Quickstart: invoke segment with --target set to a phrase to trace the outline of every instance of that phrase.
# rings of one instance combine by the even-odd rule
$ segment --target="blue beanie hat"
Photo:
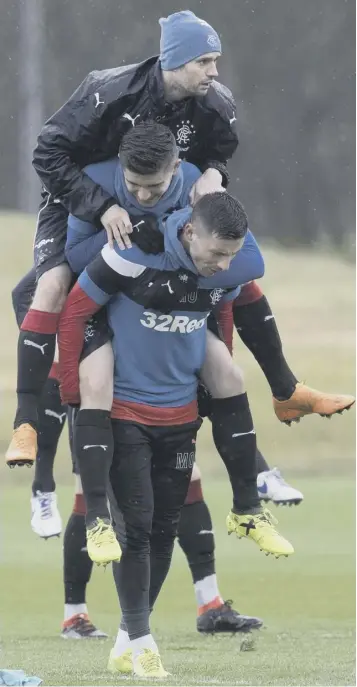
[[[222,52],[220,39],[217,33],[208,23],[203,20],[198,18],[192,11],[187,10],[175,13],[159,20],[161,28],[160,53],[160,60],[162,69],[170,71],[182,66],[187,63],[205,54],[212,52]]]

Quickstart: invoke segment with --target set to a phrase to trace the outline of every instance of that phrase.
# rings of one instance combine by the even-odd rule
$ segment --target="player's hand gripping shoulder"
[[[129,236],[133,230],[129,215],[127,211],[116,204],[114,204],[107,209],[101,217],[101,221],[106,231],[109,245],[113,247],[115,240],[121,249],[130,248],[132,245]]]
[[[136,216],[130,215],[133,230],[131,235],[131,239],[145,254],[158,254],[164,252],[164,236],[159,227],[159,220],[153,215]]]
[[[145,253],[157,254],[164,251],[164,238],[158,227],[158,219],[153,215],[147,215],[135,217],[129,215],[125,209],[121,208],[117,205],[113,205],[102,216],[101,221],[106,231],[109,245],[113,247],[115,239],[120,249],[131,248],[133,242]]]
[[[222,177],[219,171],[211,168],[206,170],[196,182],[193,186],[190,193],[190,201],[193,206],[205,195],[211,193],[218,192],[222,192],[226,190],[222,185]]]

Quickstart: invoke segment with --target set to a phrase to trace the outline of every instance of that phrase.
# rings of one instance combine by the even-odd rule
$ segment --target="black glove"
[[[188,270],[182,269],[175,271],[163,271],[159,272],[153,269],[146,269],[144,273],[135,280],[135,286],[130,288],[130,292],[136,301],[141,303],[145,307],[157,310],[163,313],[167,313],[177,309],[178,303],[188,294],[197,291],[197,276]]]
[[[164,252],[164,234],[160,231],[158,219],[154,216],[148,214],[140,217],[136,216],[130,216],[133,229],[133,231],[129,236],[132,242],[136,244],[145,254],[156,254]]]

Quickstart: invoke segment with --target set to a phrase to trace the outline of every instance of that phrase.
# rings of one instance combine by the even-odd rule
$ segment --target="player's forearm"
[[[237,285],[243,285],[256,279],[260,279],[264,274],[265,269],[264,258],[252,233],[248,231],[242,248],[237,254],[235,261],[235,267],[237,275]]]
[[[224,341],[232,356],[233,348],[233,323],[232,300],[223,304],[219,309],[216,316],[217,317],[217,321],[222,333]]]
[[[216,170],[221,174],[223,187],[227,187],[229,182],[229,175],[227,167],[227,161],[231,159],[238,146],[238,137],[235,129],[231,127],[231,122],[224,122],[220,119],[216,121],[214,129],[205,149],[205,159],[198,162],[198,166],[203,173],[209,169]],[[232,104],[232,118],[235,122],[234,111],[234,107]]]
[[[66,138],[60,130],[55,130],[48,124],[42,130],[33,154],[33,166],[46,189],[65,207],[68,212],[85,221],[96,221],[112,205],[116,202],[102,187],[95,183],[71,160],[70,153],[72,144],[70,140]]]
[[[68,236],[65,251],[66,258],[72,270],[76,274],[80,274],[85,268],[98,254],[107,242],[107,232],[103,229],[101,231],[86,237],[67,234]]]

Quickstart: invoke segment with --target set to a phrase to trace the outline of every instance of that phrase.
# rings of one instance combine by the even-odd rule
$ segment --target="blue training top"
[[[195,266],[183,246],[179,237],[180,231],[191,217],[192,209],[186,208],[169,216],[166,221],[165,232],[165,253],[157,255],[145,254],[135,245],[130,249],[122,250],[116,245],[114,250],[105,245],[97,259],[80,276],[78,282],[82,290],[98,305],[108,304],[109,321],[114,334],[113,343],[115,363],[114,397],[120,400],[160,407],[174,407],[183,406],[195,400],[197,391],[197,377],[205,359],[207,317],[216,304],[236,298],[240,290],[240,286],[249,281],[262,277],[264,272],[264,261],[253,235],[248,231],[243,247],[233,259],[228,270],[219,272],[208,278],[199,276]],[[163,295],[170,295],[171,302],[168,310],[166,306],[160,309],[160,301],[154,308],[145,306],[143,295],[158,281]],[[112,284],[115,273],[125,286],[118,295],[101,285],[98,268],[108,272],[102,283],[109,284],[108,274]],[[181,270],[179,278],[183,283],[193,276],[196,280],[194,289],[182,297],[182,290],[175,291],[176,270]]]
[[[104,188],[113,198],[117,200],[119,205],[127,211],[129,215],[140,216],[152,214],[159,219],[164,218],[165,215],[189,205],[189,195],[193,185],[201,175],[200,170],[191,163],[182,161],[172,178],[169,188],[154,206],[148,207],[140,205],[134,196],[128,192],[125,181],[122,167],[118,157],[103,162],[90,165],[84,168],[85,173]],[[81,220],[70,214],[68,218],[68,225],[67,240],[65,250],[67,260],[73,272],[79,274],[100,251],[107,242],[107,235],[104,229],[98,230],[94,224]]]

